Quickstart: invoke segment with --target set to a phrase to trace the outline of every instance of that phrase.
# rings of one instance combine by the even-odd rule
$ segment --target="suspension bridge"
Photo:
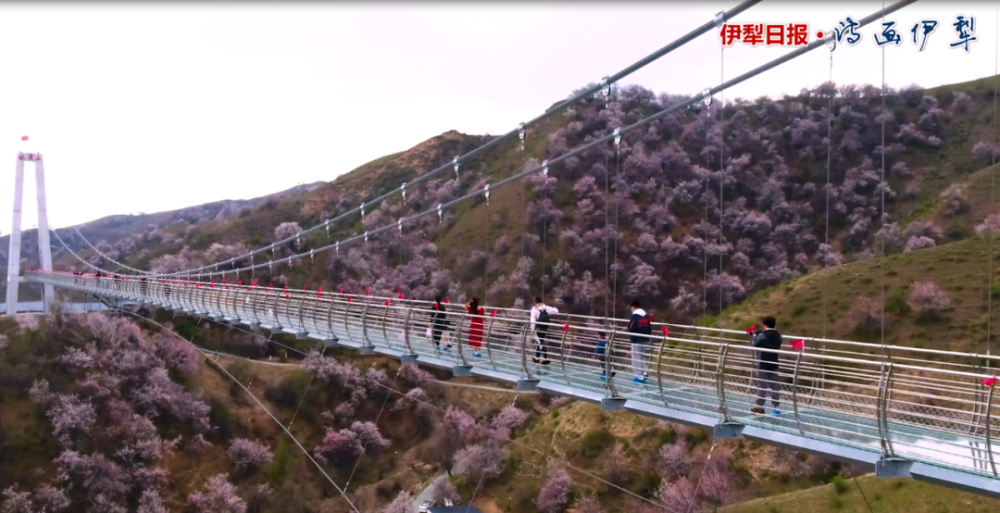
[[[1000,498],[1000,481],[994,448],[998,426],[991,369],[1000,365],[996,356],[785,334],[796,343],[778,350],[751,348],[747,335],[740,331],[656,322],[648,346],[649,377],[644,383],[631,380],[632,349],[624,320],[563,314],[547,324],[550,366],[534,363],[535,335],[527,311],[487,306],[489,314],[468,312],[455,305],[434,306],[421,300],[300,290],[279,290],[224,280],[285,264],[403,230],[419,218],[441,216],[445,209],[514,183],[600,145],[619,145],[622,136],[677,110],[709,105],[716,94],[819,48],[836,49],[834,32],[772,61],[598,138],[556,158],[419,213],[305,252],[277,258],[274,251],[344,219],[350,219],[386,200],[442,173],[455,172],[469,159],[507,140],[524,140],[528,128],[587,97],[610,94],[611,85],[752,7],[758,1],[750,0],[717,16],[678,40],[512,130],[386,194],[376,197],[295,235],[223,261],[171,273],[157,273],[116,262],[87,241],[89,247],[125,272],[114,272],[94,266],[70,250],[57,232],[52,231],[61,247],[97,272],[92,274],[53,271],[41,154],[19,154],[14,205],[15,217],[8,268],[7,314],[16,314],[18,282],[41,284],[45,310],[49,312],[56,289],[99,299],[111,309],[126,303],[139,303],[232,325],[241,325],[315,339],[327,347],[340,346],[452,371],[457,376],[478,376],[515,384],[518,390],[544,391],[592,402],[609,411],[623,410],[646,416],[711,429],[717,438],[749,439],[873,468],[879,477],[907,477]],[[40,269],[19,270],[21,190],[24,162],[35,162],[38,180]],[[751,414],[756,394],[754,363],[761,352],[776,353],[780,360],[781,415]],[[451,351],[433,341],[431,315],[443,314],[451,326]],[[916,1],[902,0],[860,20],[863,27]],[[467,344],[473,331],[482,331],[481,349],[474,353]],[[599,333],[608,333],[604,358],[594,355]]]

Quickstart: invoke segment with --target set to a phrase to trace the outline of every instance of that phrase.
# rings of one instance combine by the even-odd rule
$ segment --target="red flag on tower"
[[[981,383],[982,385],[989,386],[993,386],[997,383],[998,379],[996,376],[992,376],[994,377],[984,379]]]
[[[495,317],[497,313],[497,309],[494,309],[491,314],[491,317]]]
[[[802,351],[804,348],[804,339],[797,339],[799,340],[794,340],[791,345],[793,350]]]
[[[21,141],[28,141],[29,139],[30,138],[26,135],[22,136],[21,137]]]

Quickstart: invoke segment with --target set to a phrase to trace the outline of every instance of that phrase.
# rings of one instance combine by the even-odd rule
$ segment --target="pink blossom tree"
[[[991,214],[985,218],[983,222],[975,227],[976,234],[982,236],[988,236],[1000,232],[1000,214]]]
[[[136,511],[136,513],[169,513],[169,511],[163,504],[159,492],[155,490],[147,489],[141,495]]]
[[[735,477],[731,471],[726,468],[722,469],[714,468],[709,468],[702,474],[698,497],[715,508],[725,505],[731,501],[735,495],[737,486]]]
[[[687,460],[689,455],[687,447],[681,442],[674,443],[661,446],[655,461],[655,469],[662,479],[672,481],[687,474],[691,470]]]
[[[363,453],[364,449],[360,440],[356,432],[349,429],[336,430],[332,428],[328,428],[324,437],[320,444],[315,447],[313,452],[315,457],[324,463],[341,466],[345,466],[351,463],[359,456]]]
[[[453,474],[464,476],[472,482],[486,481],[498,476],[501,472],[500,463],[506,457],[506,453],[497,441],[486,441],[480,444],[475,444],[459,450],[454,457],[454,462],[451,470]]]
[[[914,282],[910,287],[910,291],[908,295],[908,303],[912,309],[918,313],[921,320],[932,321],[940,318],[943,310],[950,305],[950,296],[935,283],[931,282]]]
[[[944,210],[945,215],[950,216],[958,215],[967,211],[969,207],[969,202],[966,196],[962,185],[958,183],[954,183],[944,190],[940,195]]]
[[[682,512],[691,511],[696,502],[694,485],[685,477],[682,477],[673,482],[663,481],[655,493],[656,501],[669,511]]]
[[[398,494],[394,500],[381,510],[381,513],[418,513],[418,508],[415,504],[412,495],[407,491],[403,490]]]
[[[265,445],[245,438],[237,438],[232,441],[227,453],[238,471],[247,472],[252,472],[260,468],[267,463],[271,461],[273,454],[271,450]]]
[[[458,491],[447,476],[440,476],[432,482],[432,496],[436,502],[442,502],[446,499],[455,502],[459,501],[460,497]]]
[[[528,414],[522,410],[511,404],[504,407],[498,415],[491,420],[490,427],[496,431],[495,438],[504,439],[508,438],[510,432],[524,424],[528,419]]]
[[[854,331],[862,333],[875,333],[882,325],[883,317],[881,304],[873,299],[868,297],[859,297],[848,311],[847,316],[847,320],[848,324]]]
[[[4,490],[3,494],[4,502],[2,510],[3,513],[36,513],[31,499],[31,491],[19,492],[16,487],[11,487]]]
[[[352,424],[350,429],[356,434],[357,438],[360,442],[364,451],[371,454],[378,454],[387,449],[391,446],[391,441],[384,437],[375,423],[357,421]]]
[[[200,513],[246,513],[247,508],[245,502],[237,493],[237,488],[228,481],[226,474],[219,474],[210,478],[204,487],[204,491],[192,493],[188,497],[188,502]]]
[[[591,497],[585,497],[576,501],[573,506],[576,513],[603,513],[604,510],[599,502],[595,499]],[[628,511],[636,512],[636,510],[629,508]]]
[[[398,374],[399,377],[412,385],[418,387],[425,387],[426,385],[435,381],[435,377],[430,373],[420,368],[415,364],[403,364],[399,367]]]
[[[562,513],[569,504],[569,494],[572,481],[567,472],[561,467],[555,463],[549,465],[548,474],[548,478],[541,488],[538,496],[535,501],[536,506],[544,513]]]
[[[56,396],[51,406],[46,410],[46,414],[53,426],[53,434],[64,447],[71,447],[78,440],[88,435],[96,420],[96,410],[93,404],[74,395],[60,395]]]

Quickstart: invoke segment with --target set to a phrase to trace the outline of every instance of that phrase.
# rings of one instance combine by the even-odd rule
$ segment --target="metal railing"
[[[751,347],[745,333],[732,330],[657,323],[646,344],[631,344],[625,320],[563,314],[531,330],[527,311],[486,307],[486,315],[472,315],[458,305],[442,305],[445,323],[432,323],[433,304],[421,301],[173,280],[124,279],[29,271],[25,279],[87,294],[140,302],[202,316],[331,341],[369,351],[379,351],[465,372],[475,371],[519,381],[569,387],[579,395],[594,398],[633,401],[716,418],[718,422],[754,426],[880,454],[883,458],[900,458],[991,477],[998,477],[992,445],[997,427],[992,388],[981,385],[984,362],[999,359],[993,356],[785,335],[786,346],[802,337],[804,349],[765,350]],[[758,355],[767,352],[779,354],[780,368],[772,375],[759,375],[756,365]],[[780,405],[775,409],[769,392],[765,416],[751,413],[760,391],[780,390]],[[603,355],[597,350],[600,333],[606,334]],[[649,378],[636,381],[644,369]]]

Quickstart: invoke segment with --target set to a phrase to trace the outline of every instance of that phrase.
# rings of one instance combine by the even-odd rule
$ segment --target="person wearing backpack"
[[[640,306],[639,301],[633,301],[630,307],[632,314],[627,329],[630,334],[632,365],[635,376],[632,381],[638,384],[644,384],[649,375],[646,356],[649,339],[651,332],[651,318]]]
[[[545,305],[542,301],[541,297],[536,296],[534,299],[534,305],[530,312],[530,330],[535,334],[536,346],[536,353],[533,362],[543,365],[550,364],[547,351],[547,340],[551,316],[559,313],[559,309]]]

